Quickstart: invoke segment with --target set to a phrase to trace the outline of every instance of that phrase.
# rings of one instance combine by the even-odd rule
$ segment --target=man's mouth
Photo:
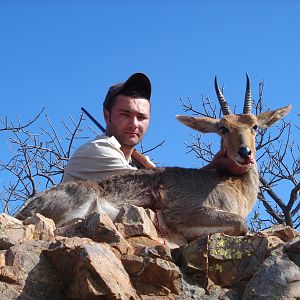
[[[134,132],[126,132],[124,133],[130,136],[138,136],[138,134]]]

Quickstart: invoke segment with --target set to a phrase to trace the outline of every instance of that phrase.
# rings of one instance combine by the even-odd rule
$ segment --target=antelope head
[[[230,109],[223,95],[218,86],[217,80],[216,76],[214,83],[217,96],[224,118],[218,119],[207,117],[193,117],[178,115],[175,117],[183,124],[203,133],[215,132],[221,137],[221,149],[225,150],[228,158],[232,160],[237,167],[250,167],[255,161],[255,155],[256,151],[255,144],[255,139],[258,128],[267,128],[285,116],[291,109],[291,105],[272,111],[268,111],[255,116],[251,112],[252,102],[249,78],[246,74],[247,80],[246,89],[243,112],[242,114],[233,114]]]

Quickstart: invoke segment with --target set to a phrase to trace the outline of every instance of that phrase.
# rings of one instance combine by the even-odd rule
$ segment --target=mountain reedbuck
[[[37,212],[54,220],[58,227],[65,222],[74,218],[83,218],[95,211],[101,211],[106,213],[114,220],[122,206],[129,204],[160,211],[165,223],[170,231],[180,233],[188,240],[204,235],[221,232],[232,235],[239,235],[246,234],[247,230],[245,219],[257,199],[259,179],[255,155],[255,138],[258,127],[266,128],[282,118],[290,111],[291,105],[272,111],[267,111],[256,116],[250,113],[252,102],[248,75],[243,114],[236,115],[232,113],[215,80],[215,87],[217,95],[224,117],[220,119],[205,117],[191,117],[178,115],[177,119],[184,124],[203,133],[214,132],[221,136],[221,149],[225,150],[227,156],[237,168],[244,168],[248,170],[245,174],[237,176],[212,168],[196,169],[172,167],[132,171],[121,175],[112,176],[100,182],[72,182],[53,187],[38,194],[27,201],[16,215],[19,219],[23,219]]]

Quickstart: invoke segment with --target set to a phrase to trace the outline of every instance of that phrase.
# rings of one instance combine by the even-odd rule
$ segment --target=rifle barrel
[[[93,122],[102,132],[105,132],[106,131],[104,127],[88,112],[84,107],[81,107],[81,109]]]

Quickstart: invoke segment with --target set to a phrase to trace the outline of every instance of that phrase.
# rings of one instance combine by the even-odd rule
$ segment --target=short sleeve
[[[78,180],[95,180],[99,181],[108,176],[121,173],[127,170],[135,170],[137,169],[129,164],[120,148],[119,144],[114,138],[104,137],[100,137],[81,146],[76,150],[65,167],[64,177],[63,182]]]

